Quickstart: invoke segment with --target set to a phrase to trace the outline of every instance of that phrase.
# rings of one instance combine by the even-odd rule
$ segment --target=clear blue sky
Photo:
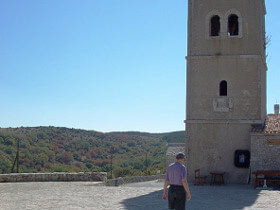
[[[0,0],[0,118],[0,127],[41,126],[60,126],[102,131],[131,131],[164,132],[184,129],[185,109],[185,103],[186,63],[184,58],[186,53],[187,0],[118,0],[85,0],[81,1],[67,0],[54,1],[50,0]],[[268,49],[267,100],[268,104],[268,113],[273,112],[273,104],[280,101],[279,77],[280,61],[279,51],[280,45],[280,37],[279,33],[280,25],[279,16],[280,0],[271,0],[267,2],[266,31],[271,37],[271,43]]]

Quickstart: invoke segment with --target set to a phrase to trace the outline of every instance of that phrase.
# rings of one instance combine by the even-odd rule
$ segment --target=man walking
[[[186,200],[190,200],[191,196],[189,188],[187,181],[187,176],[186,167],[183,165],[184,161],[184,154],[179,152],[176,156],[176,162],[168,166],[165,176],[165,181],[164,185],[163,198],[165,201],[167,198],[167,186],[170,185],[169,189],[168,190],[168,203],[169,209],[181,210],[185,210],[185,204]]]

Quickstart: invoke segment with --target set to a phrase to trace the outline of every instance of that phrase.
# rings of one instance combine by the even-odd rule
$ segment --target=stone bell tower
[[[208,175],[212,171],[220,171],[225,172],[225,181],[231,183],[246,183],[249,175],[249,164],[244,164],[250,162],[250,133],[252,124],[263,124],[266,116],[266,59],[265,16],[266,12],[264,0],[188,0],[188,34],[187,71],[186,126],[186,151],[189,180],[194,180],[194,170],[201,169],[201,175]],[[241,151],[246,152],[246,156],[237,156]]]

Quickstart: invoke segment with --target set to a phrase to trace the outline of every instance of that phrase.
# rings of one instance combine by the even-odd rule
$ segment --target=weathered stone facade
[[[265,16],[266,12],[264,0],[189,0],[188,9],[188,38],[187,73],[187,86],[186,133],[186,149],[188,174],[190,180],[194,180],[194,170],[200,169],[202,174],[208,174],[212,171],[224,171],[227,183],[246,183],[249,175],[249,168],[240,168],[235,166],[234,161],[236,150],[251,151],[250,133],[252,124],[263,124],[266,117],[266,79],[265,32]],[[234,21],[235,27],[230,27]]]
[[[276,135],[272,135],[256,134],[255,133],[251,135],[251,171],[264,170],[280,170],[280,144],[278,145],[274,145],[270,143],[269,144],[269,140],[276,140],[280,142],[280,134]]]
[[[280,124],[279,105],[275,107],[275,114],[268,115],[263,129],[259,129],[253,128],[251,134],[251,171],[262,170],[280,170]]]
[[[39,181],[37,182],[50,181],[97,181],[106,182],[107,178],[107,173],[103,172],[85,172],[73,173],[59,172],[55,172],[53,173],[20,173],[4,174],[0,174],[0,182],[34,182]]]

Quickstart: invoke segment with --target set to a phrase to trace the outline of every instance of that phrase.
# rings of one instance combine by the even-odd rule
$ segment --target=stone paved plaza
[[[9,183],[0,183],[0,209],[3,210],[9,209],[13,210],[18,209],[22,210],[27,209],[73,209],[114,210],[118,209],[139,210],[163,210],[167,209],[167,201],[162,201],[162,190],[163,182],[154,181],[140,183],[130,184],[117,187],[100,186],[92,182],[43,182]],[[190,185],[192,196],[192,200],[187,203],[187,209],[240,209],[280,209],[280,191],[256,190],[250,185],[200,186],[194,186]]]

